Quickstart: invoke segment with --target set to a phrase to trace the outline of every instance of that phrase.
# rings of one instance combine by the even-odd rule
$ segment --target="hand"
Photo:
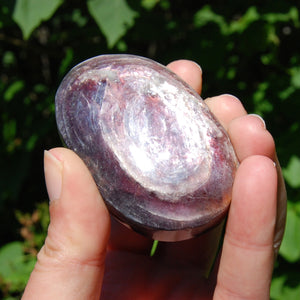
[[[111,218],[92,178],[89,172],[77,155],[68,149],[56,148],[45,152],[45,174],[50,203],[50,223],[45,243],[38,255],[38,260],[23,295],[23,299],[100,299],[132,299],[269,299],[269,292],[274,260],[278,251],[284,230],[286,207],[286,194],[272,136],[266,129],[264,123],[258,116],[248,115],[238,99],[228,94],[207,99],[206,103],[228,132],[240,162],[233,188],[232,202],[230,207],[222,251],[208,279],[206,276],[216,255],[222,232],[223,224],[194,239],[175,243],[160,242],[156,254],[151,258],[149,254],[153,241],[131,231]],[[169,67],[200,93],[202,86],[202,71],[194,62],[182,60],[171,63]]]

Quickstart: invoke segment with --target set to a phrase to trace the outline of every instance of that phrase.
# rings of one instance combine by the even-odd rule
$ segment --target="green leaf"
[[[88,18],[86,16],[82,15],[82,13],[80,9],[75,9],[72,14],[72,18],[73,22],[75,22],[79,27],[83,27],[87,24],[88,20]]]
[[[134,25],[134,18],[138,16],[138,13],[131,9],[127,4],[125,0],[89,0],[88,3],[88,8],[90,13],[93,17],[100,29],[103,33],[107,39],[108,47],[111,48],[115,45],[122,36],[124,36],[127,30]]]
[[[283,169],[283,173],[284,177],[287,182],[292,188],[296,188],[300,187],[300,158],[296,156],[292,156],[288,164],[287,168]]]
[[[59,70],[59,73],[61,76],[65,75],[65,74],[70,67],[74,55],[73,50],[72,48],[67,48],[65,56],[61,63]]]
[[[1,264],[0,274],[3,278],[7,278],[8,277],[13,273],[14,265],[20,263],[23,257],[22,244],[21,242],[13,242],[4,246],[0,249],[0,266]]]
[[[18,80],[14,82],[7,88],[7,89],[4,94],[4,100],[8,102],[12,100],[17,93],[23,89],[25,85],[23,80]]]
[[[16,58],[14,52],[10,51],[6,51],[3,55],[2,60],[4,66],[7,67],[14,65],[16,62]]]
[[[286,276],[279,276],[281,277],[274,278],[272,281],[270,292],[270,295],[272,299],[279,299],[280,296],[281,298],[282,293],[282,289],[284,285],[285,277]]]
[[[27,141],[26,146],[26,150],[29,151],[29,152],[33,150],[35,146],[38,139],[38,135],[36,134],[32,134],[28,140]]]
[[[295,262],[300,259],[300,237],[299,233],[300,225],[300,216],[297,212],[297,208],[296,205],[290,205],[288,206],[287,215],[287,219],[285,233],[280,250],[280,255],[282,255],[287,261],[291,262]]]
[[[8,143],[9,142],[14,139],[17,131],[17,123],[15,119],[13,119],[6,121],[3,125],[3,133],[2,131],[3,136],[3,140]]]
[[[33,30],[39,26],[41,22],[50,19],[56,10],[63,2],[63,0],[17,0],[15,6],[13,14],[13,20],[18,24],[22,31],[23,36],[24,40],[29,38]]]
[[[10,291],[21,291],[24,287],[34,266],[35,260],[33,259],[27,260],[23,252],[23,247],[21,242],[16,241],[8,244],[4,246],[0,249],[0,276],[4,282],[10,285]]]
[[[155,6],[159,1],[160,0],[142,0],[141,2],[141,6],[145,8],[146,10],[150,10],[154,8]]]
[[[295,67],[290,70],[291,76],[291,85],[299,89],[300,87],[300,69],[299,67]]]
[[[230,30],[232,33],[236,32],[241,33],[245,31],[249,26],[251,24],[259,19],[260,17],[259,13],[257,12],[257,8],[254,6],[250,6],[252,7],[249,7],[245,14],[240,18],[237,20],[232,21],[232,22],[230,25]]]
[[[194,24],[196,28],[202,27],[206,25],[211,22],[214,23],[218,24],[222,32],[225,34],[225,33],[227,29],[227,25],[223,17],[223,16],[216,14],[212,9],[210,5],[205,5],[201,10],[197,11],[195,15],[194,16]]]
[[[275,12],[265,14],[264,17],[264,19],[268,21],[270,23],[274,23],[279,22],[286,23],[290,21],[293,21],[294,24],[297,28],[299,25],[299,16],[298,9],[295,7],[291,7],[288,13],[273,13]]]
[[[283,300],[281,299],[287,300],[291,300],[300,299],[300,284],[294,283],[291,285],[287,283],[288,279],[287,280],[286,275],[282,275],[282,276],[274,278],[272,281],[271,289],[270,291],[270,295],[272,300]],[[296,282],[297,280],[297,274],[291,274],[295,279]]]
[[[253,96],[253,102],[255,106],[255,113],[260,115],[262,116],[265,114],[263,113],[271,112],[273,109],[273,104],[267,98],[267,92],[270,85],[268,82],[260,82],[262,83],[258,84],[257,89],[254,93]]]

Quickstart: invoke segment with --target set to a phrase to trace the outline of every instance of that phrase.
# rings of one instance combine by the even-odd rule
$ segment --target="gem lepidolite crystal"
[[[140,233],[158,240],[175,241],[187,239],[195,236],[219,223],[227,213],[230,204],[233,180],[238,164],[236,156],[227,134],[197,93],[167,68],[149,59],[131,55],[102,55],[87,60],[74,67],[63,80],[56,94],[56,117],[59,132],[67,147],[76,152],[88,167],[109,210],[118,220]]]

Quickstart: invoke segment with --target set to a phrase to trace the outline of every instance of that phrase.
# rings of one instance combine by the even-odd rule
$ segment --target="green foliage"
[[[22,241],[14,241],[7,244],[0,248],[0,285],[4,299],[19,299],[19,297],[14,297],[14,295],[19,295],[24,289],[36,261],[36,256],[38,249],[40,249],[43,244],[46,232],[49,222],[48,205],[44,203],[38,205],[37,209],[32,214],[17,212],[16,215],[19,222],[22,226],[20,232],[24,240]]]
[[[58,7],[62,4],[62,0],[17,0],[15,6],[13,17],[14,21],[19,25],[22,31],[24,39],[28,39],[35,28],[39,26],[42,21],[47,20],[51,17]]]
[[[126,33],[127,29],[134,25],[134,19],[138,14],[130,8],[127,4],[125,0],[89,0],[87,4],[88,4],[89,11],[102,31],[106,38],[108,43],[108,47],[112,48],[121,37]]]
[[[300,118],[300,46],[299,42],[300,26],[299,10],[300,1],[229,1],[225,6],[224,1],[118,0],[90,0],[86,1],[46,0],[2,0],[0,6],[0,215],[1,228],[6,228],[0,231],[0,283],[3,297],[16,300],[27,278],[36,253],[43,243],[48,222],[47,205],[42,205],[47,199],[43,176],[43,150],[61,145],[55,124],[54,107],[54,95],[61,80],[71,67],[83,60],[104,53],[130,53],[146,56],[165,64],[175,59],[185,58],[197,61],[203,69],[204,85],[203,98],[227,92],[240,98],[248,111],[262,115],[270,131],[274,137],[288,190],[288,215],[285,235],[274,272],[271,293],[272,299],[300,299],[300,230],[300,211],[299,207],[300,189]]]
[[[296,156],[291,156],[291,157],[287,166],[284,170],[283,168],[283,172],[285,179],[290,186],[294,188],[299,188],[300,186],[300,158]]]
[[[298,272],[294,272],[296,273],[289,273],[289,277],[285,275],[284,275],[280,277],[275,277],[273,280],[271,290],[271,298],[275,300],[283,300],[281,299],[290,300],[294,300],[299,299],[300,295],[299,275]]]
[[[295,263],[300,260],[300,237],[299,233],[300,225],[300,202],[295,204],[291,204],[288,206],[286,227],[285,236],[280,249],[280,253],[287,261],[291,263]]]
[[[18,291],[22,291],[24,288],[24,283],[26,283],[33,268],[35,263],[35,259],[33,257],[27,258],[23,251],[23,243],[16,241],[3,246],[0,250],[0,262],[1,268],[0,273],[2,285],[4,289],[9,289],[10,293],[14,293]]]

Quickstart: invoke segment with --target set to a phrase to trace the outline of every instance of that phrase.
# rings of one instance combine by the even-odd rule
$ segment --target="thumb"
[[[74,152],[63,148],[56,148],[45,152],[44,161],[46,184],[50,200],[50,223],[45,243],[38,255],[37,262],[29,280],[22,299],[99,299],[104,270],[104,265],[107,242],[109,237],[110,221],[109,215],[92,177],[84,164]]]

